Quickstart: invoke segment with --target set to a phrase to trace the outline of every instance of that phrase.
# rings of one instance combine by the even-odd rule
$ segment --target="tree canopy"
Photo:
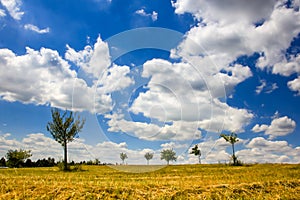
[[[25,159],[26,159],[32,156],[31,152],[30,150],[26,150],[20,149],[18,150],[8,150],[7,155],[6,153],[7,162],[7,166],[10,167],[22,167],[24,165]]]
[[[124,165],[125,158],[126,160],[128,158],[127,154],[122,152],[121,154],[120,152],[120,157]]]
[[[192,152],[191,150],[190,154],[195,154],[193,155],[198,156],[198,160],[201,165],[201,151],[199,147],[198,148],[198,144],[197,144],[192,148]]]
[[[149,160],[151,160],[153,158],[154,154],[149,152],[147,152],[144,156],[147,161],[148,166],[149,164]]]
[[[175,161],[177,160],[176,153],[173,149],[165,149],[161,151],[161,160],[165,160],[167,161],[167,165],[169,165],[169,161]]]

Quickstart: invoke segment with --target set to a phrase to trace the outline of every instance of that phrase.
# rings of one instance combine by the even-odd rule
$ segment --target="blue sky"
[[[78,138],[70,144],[69,160],[92,160],[96,158],[104,162],[120,162],[119,153],[127,152],[129,164],[145,164],[144,153],[154,152],[153,164],[162,164],[159,154],[162,149],[169,148],[176,150],[178,157],[177,163],[197,163],[197,157],[187,154],[195,143],[200,145],[203,163],[229,162],[231,150],[229,145],[219,137],[220,132],[227,133],[236,132],[240,140],[237,144],[237,155],[243,162],[277,162],[298,163],[300,159],[299,129],[300,117],[300,24],[299,1],[241,1],[229,0],[224,2],[199,0],[134,1],[124,0],[52,1],[0,0],[0,157],[4,156],[8,149],[24,148],[32,150],[33,159],[48,157],[62,158],[62,147],[54,141],[46,130],[46,123],[51,120],[51,108],[69,109],[86,119],[86,123]]]

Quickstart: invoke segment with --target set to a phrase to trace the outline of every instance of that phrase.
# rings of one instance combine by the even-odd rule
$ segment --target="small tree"
[[[193,155],[198,156],[198,160],[200,165],[201,163],[201,151],[199,147],[198,148],[198,144],[197,144],[192,148],[192,152],[191,150],[190,154],[195,154]]]
[[[175,161],[177,160],[176,153],[173,149],[163,149],[165,150],[161,151],[161,160],[165,160],[167,161],[167,165],[169,165],[169,161]]]
[[[19,150],[8,150],[7,155],[6,153],[7,162],[7,166],[12,167],[20,167],[24,166],[24,161],[28,158],[32,156],[31,152],[32,151],[28,150],[29,151],[21,149]]]
[[[147,165],[149,165],[149,160],[151,160],[152,159],[154,154],[149,152],[147,152],[144,156],[147,161]]]
[[[126,160],[128,158],[127,154],[122,152],[121,154],[120,152],[120,157],[124,165],[125,158]]]
[[[220,136],[226,140],[226,142],[229,142],[232,146],[232,153],[233,165],[238,165],[237,158],[235,154],[235,151],[234,144],[239,141],[237,137],[237,134],[233,132],[230,133],[232,134],[221,134]]]
[[[6,167],[6,161],[4,157],[2,157],[0,161],[0,167]]]
[[[73,112],[70,112],[66,110],[61,116],[61,114],[58,109],[53,109],[51,110],[52,116],[52,121],[47,123],[47,131],[49,131],[53,137],[57,142],[61,144],[64,150],[64,170],[68,170],[67,159],[67,143],[72,142],[77,135],[82,129],[85,122],[85,120],[80,120],[80,119],[79,115],[76,121],[73,116]]]

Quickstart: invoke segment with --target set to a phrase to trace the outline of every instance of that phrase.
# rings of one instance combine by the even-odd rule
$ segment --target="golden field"
[[[118,166],[119,170],[106,166],[83,166],[81,171],[64,172],[60,171],[56,167],[50,168],[31,168],[9,169],[0,169],[0,180],[1,184],[0,195],[0,199],[300,199],[300,165],[276,164],[261,164],[242,166],[238,166],[240,167],[214,164],[216,165],[172,165],[164,167],[158,166]],[[130,171],[137,172],[153,170],[155,167],[162,168],[151,172],[141,173],[129,173],[123,171]]]

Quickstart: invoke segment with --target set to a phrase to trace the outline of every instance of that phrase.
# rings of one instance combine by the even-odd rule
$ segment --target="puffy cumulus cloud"
[[[11,149],[18,149],[22,147],[20,142],[13,139],[8,138],[12,135],[9,133],[4,134],[0,135],[0,154],[3,156],[5,156],[8,150]]]
[[[26,55],[16,56],[10,49],[0,49],[0,68],[1,72],[0,74],[2,82],[0,91],[2,99],[9,101],[20,101],[26,103],[46,104],[51,98],[55,98],[57,94],[53,94],[55,87],[60,88],[62,87],[61,81],[65,79],[70,81],[75,77],[76,73],[70,70],[68,63],[59,56],[58,52],[50,49],[42,48],[38,51],[26,47]],[[68,83],[72,85],[72,82]]]
[[[279,74],[285,76],[289,76],[295,73],[300,74],[300,54],[299,54],[295,56],[293,55],[291,55],[289,60],[285,59],[280,62],[276,63],[273,68],[272,71],[274,74]]]
[[[130,73],[130,68],[127,66],[119,66],[115,64],[112,64],[114,65],[110,68],[106,70],[108,71],[102,75],[97,82],[97,85],[99,85],[99,89],[98,90],[99,92],[104,94],[113,92],[121,90],[133,84],[134,84],[134,80],[127,75]]]
[[[298,92],[297,95],[300,95],[300,76],[297,76],[299,77],[293,80],[288,82],[287,84],[290,89],[290,90]]]
[[[267,140],[262,137],[257,137],[253,139],[246,145],[246,149],[240,150],[236,153],[239,158],[240,159],[244,162],[249,163],[263,163],[267,162],[272,163],[298,163],[299,161],[300,154],[299,147],[294,148],[285,141],[271,141]]]
[[[273,139],[280,136],[284,136],[294,131],[296,126],[296,122],[286,116],[279,118],[274,118],[269,126],[265,124],[260,125],[256,124],[252,129],[253,132],[265,132],[266,135],[269,135],[269,139]]]
[[[48,33],[50,32],[50,28],[48,27],[44,29],[40,29],[40,28],[34,25],[30,24],[25,24],[24,27],[24,29],[33,31],[37,33],[42,34]]]
[[[259,52],[263,52],[263,54],[256,65],[262,69],[266,67],[273,67],[277,63],[284,62],[285,58],[285,52],[294,38],[299,34],[300,30],[300,13],[291,9],[284,7],[277,7],[273,12],[269,20],[262,25],[256,28],[252,36],[254,36],[252,46],[253,49]],[[257,38],[257,40],[254,39]],[[250,40],[249,43],[250,46]]]
[[[24,14],[23,10],[22,12],[21,9],[22,1],[20,0],[2,0],[0,1],[2,5],[6,8],[10,15],[10,16],[16,20],[21,20],[21,19]]]
[[[39,105],[49,105],[65,109],[70,109],[77,111],[87,110],[92,111],[96,108],[98,113],[108,111],[111,105],[110,96],[102,94],[97,95],[94,101],[95,92],[96,88],[88,87],[84,80],[76,78],[76,72],[71,70],[69,64],[59,56],[58,52],[50,49],[42,48],[38,51],[26,47],[26,54],[21,56],[15,55],[10,49],[0,49],[0,76],[3,83],[0,87],[0,93],[1,99],[11,102],[18,101],[26,104],[29,103],[33,103]],[[103,108],[98,108],[102,106]]]
[[[226,67],[238,57],[238,56],[246,54],[252,54],[251,45],[247,43],[250,39],[251,34],[255,28],[253,27],[248,27],[247,25],[238,23],[224,26],[217,24],[210,24],[206,26],[199,24],[191,28],[186,34],[187,39],[182,42],[176,49],[172,51],[172,56],[177,56],[182,57],[197,66],[197,63],[202,62],[206,59],[212,60],[215,64],[217,68],[216,70]]]
[[[234,132],[240,132],[244,131],[244,127],[249,124],[252,118],[253,118],[253,114],[247,110],[245,109],[239,109],[231,107],[227,104],[219,101],[220,100],[214,100],[212,106],[212,114],[209,118],[205,119],[199,121],[199,127],[206,130],[214,132],[217,132],[221,130],[226,130]]]
[[[146,62],[143,66],[143,71],[142,76],[150,79],[147,86],[148,90],[136,97],[129,110],[136,114],[141,113],[145,116],[152,119],[154,118],[164,122],[173,122],[173,126],[181,121],[189,122],[203,129],[217,131],[223,128],[227,130],[241,132],[243,128],[251,119],[254,116],[245,109],[238,109],[231,107],[227,104],[219,100],[218,97],[225,97],[225,90],[230,91],[239,83],[251,75],[249,68],[238,65],[233,66],[227,69],[228,73],[220,73],[216,75],[210,75],[199,72],[197,68],[193,67],[187,63],[171,63],[167,61],[158,59],[154,59]],[[221,81],[223,78],[224,82]]]
[[[129,120],[124,119],[124,115],[119,115],[115,113],[115,114],[104,116],[109,119],[108,123],[109,127],[108,131],[115,132],[123,132],[141,139],[153,141],[154,140],[180,140],[178,141],[190,140],[196,137],[198,138],[201,137],[201,131],[198,130],[197,126],[197,122],[175,121],[169,125],[170,124],[159,125],[152,123],[141,122]]]
[[[97,39],[96,43],[92,46],[89,45],[85,46],[83,50],[77,51],[72,48],[68,45],[67,46],[67,50],[65,54],[65,58],[80,67],[81,67],[82,70],[90,75],[94,78],[99,78],[102,74],[106,72],[107,69],[111,64],[110,56],[109,51],[108,44],[102,40],[99,35]]]
[[[292,55],[288,62],[285,54],[287,49],[290,45],[293,38],[297,37],[300,31],[300,14],[297,10],[297,7],[293,8],[288,8],[283,1],[275,1],[271,0],[262,2],[260,1],[235,1],[231,3],[226,2],[220,3],[216,1],[201,1],[193,2],[189,0],[179,0],[172,5],[176,8],[175,12],[179,14],[187,12],[191,13],[200,21],[197,26],[192,27],[186,34],[186,38],[172,53],[173,57],[181,57],[193,63],[198,63],[208,57],[216,63],[218,69],[227,67],[241,55],[251,55],[256,52],[262,53],[259,59],[256,66],[262,69],[269,68],[275,73],[287,75],[299,71],[296,62],[298,61]],[[284,70],[281,66],[285,66]]]
[[[240,1],[230,0],[221,2],[216,0],[209,1],[201,0],[196,2],[192,0],[178,0],[172,3],[175,8],[175,13],[180,14],[187,13],[191,13],[199,20],[203,19],[205,23],[212,22],[219,22],[223,24],[227,24],[239,20],[244,21],[250,23],[254,23],[259,21],[263,19],[267,19],[272,11],[275,4],[277,0],[269,0],[262,2],[258,0],[251,1],[244,0]]]
[[[97,42],[94,46],[95,49],[91,49],[92,55],[84,65],[82,60],[84,56],[84,50],[78,53],[73,50],[68,49],[66,55],[69,59],[77,60],[76,63],[89,73],[98,73],[103,75],[96,80],[93,78],[93,82],[90,86],[86,77],[78,78],[77,72],[71,69],[69,63],[60,56],[57,51],[45,48],[39,50],[35,50],[27,47],[25,55],[17,55],[9,49],[0,49],[0,78],[3,82],[0,87],[0,95],[1,99],[11,102],[18,101],[26,104],[31,103],[39,105],[49,105],[64,109],[70,109],[74,111],[89,111],[93,113],[105,113],[112,109],[113,103],[111,93],[126,88],[135,82],[127,75],[131,72],[128,66],[120,66],[114,65],[110,67],[110,60],[107,60],[106,64],[101,66],[100,72],[96,71],[96,66],[97,59],[105,58],[109,59],[108,51],[104,50],[107,46],[98,38]]]
[[[156,21],[158,18],[158,13],[156,11],[152,11],[152,13],[146,13],[144,9],[139,9],[141,10],[137,10],[135,13],[141,16],[147,17],[151,17],[152,21]]]

